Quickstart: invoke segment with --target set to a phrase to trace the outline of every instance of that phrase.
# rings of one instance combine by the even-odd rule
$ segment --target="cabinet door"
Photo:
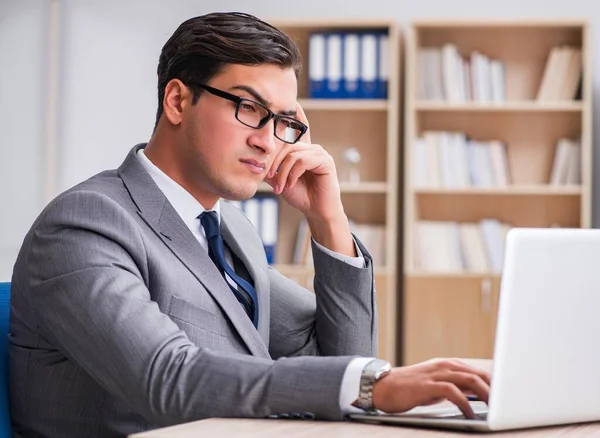
[[[493,353],[493,340],[496,318],[498,290],[498,280],[494,278],[470,276],[466,277],[439,276],[431,277],[410,277],[405,280],[404,299],[404,329],[403,364],[411,364],[437,357],[491,358]]]

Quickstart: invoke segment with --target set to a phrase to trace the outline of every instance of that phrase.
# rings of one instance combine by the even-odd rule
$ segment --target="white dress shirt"
[[[151,162],[144,153],[144,148],[138,150],[138,156],[142,164],[164,195],[204,249],[208,254],[208,243],[202,226],[200,222],[199,215],[206,210],[192,195]],[[349,364],[344,374],[339,399],[341,408],[344,413],[361,412],[361,408],[357,408],[351,405],[359,396],[360,378],[364,368],[373,358],[354,358]],[[357,267],[365,267],[365,262],[359,247],[355,244],[358,257],[351,257],[331,251],[313,240],[317,247],[331,256]],[[229,264],[233,267],[230,251],[225,247],[225,256]],[[220,223],[220,207],[218,201],[212,210],[216,212]],[[227,280],[232,286],[238,287],[228,276]]]

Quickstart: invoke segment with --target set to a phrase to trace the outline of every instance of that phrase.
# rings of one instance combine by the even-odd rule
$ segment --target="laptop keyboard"
[[[485,413],[476,413],[474,418],[470,419],[461,414],[459,415],[452,415],[435,417],[433,418],[448,419],[462,419],[469,420],[486,421],[487,419],[487,412],[483,412]]]
[[[391,414],[393,415],[417,417],[422,417],[442,419],[457,419],[468,420],[457,407],[449,402],[443,402],[435,405],[415,407],[409,411],[399,414]],[[469,402],[475,416],[472,420],[483,421],[487,420],[488,407],[484,402],[478,401]]]

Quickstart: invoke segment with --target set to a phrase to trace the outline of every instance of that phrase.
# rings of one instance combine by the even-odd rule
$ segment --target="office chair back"
[[[8,335],[9,325],[10,303],[10,283],[0,283],[0,438],[10,438],[12,435],[9,411],[8,378]]]

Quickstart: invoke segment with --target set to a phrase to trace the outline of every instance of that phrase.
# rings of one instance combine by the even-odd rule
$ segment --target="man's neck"
[[[184,177],[185,173],[180,164],[181,160],[178,159],[174,152],[177,148],[173,141],[162,139],[156,133],[149,141],[144,149],[144,153],[150,161],[170,178],[186,190],[207,210],[213,209],[220,198],[212,196],[202,196],[198,191],[194,184]]]

